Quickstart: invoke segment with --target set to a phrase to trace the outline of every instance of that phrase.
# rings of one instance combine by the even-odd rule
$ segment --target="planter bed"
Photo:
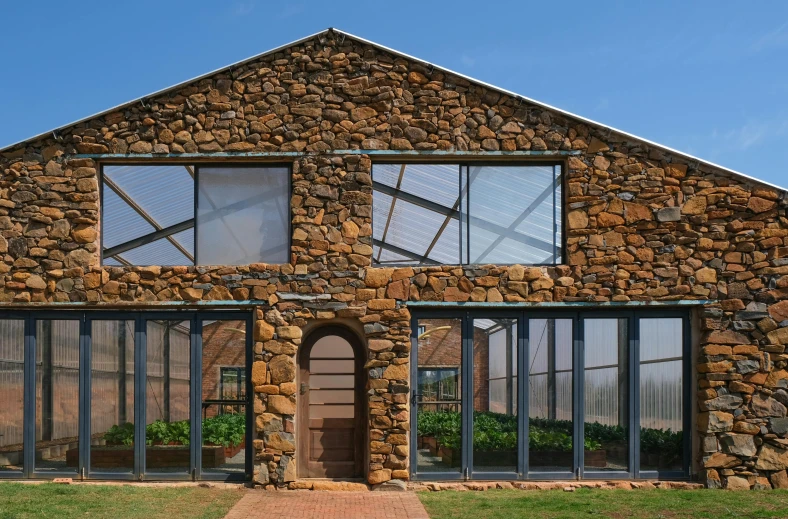
[[[146,446],[146,469],[165,468],[187,468],[190,464],[190,446],[174,445],[163,446]],[[134,453],[133,446],[95,446],[91,448],[90,459],[91,468],[124,468],[133,467],[134,461]],[[202,447],[202,467],[216,468],[225,464],[227,450],[236,454],[243,448],[242,446],[228,447],[206,445]],[[67,466],[75,467],[78,463],[78,448],[67,450],[66,455]]]

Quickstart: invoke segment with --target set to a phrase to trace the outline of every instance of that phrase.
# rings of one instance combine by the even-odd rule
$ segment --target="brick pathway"
[[[376,492],[280,491],[250,490],[230,511],[225,519],[287,518],[292,519],[428,519],[428,515],[414,492]]]

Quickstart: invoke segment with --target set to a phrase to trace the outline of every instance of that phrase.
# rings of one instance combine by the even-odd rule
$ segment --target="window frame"
[[[246,324],[245,346],[246,392],[245,398],[246,412],[246,446],[252,446],[253,426],[251,370],[253,361],[253,346],[252,335],[253,315],[250,309],[228,310],[84,310],[64,310],[27,311],[23,310],[5,312],[1,319],[24,320],[24,341],[23,466],[22,471],[0,471],[0,479],[49,479],[63,477],[85,480],[101,480],[154,481],[163,480],[250,481],[252,477],[253,448],[245,448],[244,473],[222,473],[202,472],[202,448],[202,427],[190,427],[190,461],[187,471],[176,473],[145,471],[145,441],[137,441],[146,435],[146,418],[138,421],[137,417],[146,417],[147,349],[147,320],[181,320],[190,322],[190,423],[201,420],[202,384],[202,322],[208,320],[243,320]],[[90,469],[92,358],[91,344],[92,321],[135,321],[134,344],[134,425],[135,433],[133,470],[128,472],[104,472]],[[79,431],[78,463],[76,470],[37,470],[35,466],[36,450],[36,322],[40,320],[74,320],[79,322],[79,362],[77,420]]]
[[[462,334],[462,433],[461,473],[419,472],[416,463],[411,462],[409,470],[413,481],[442,479],[523,480],[556,480],[577,479],[594,480],[627,479],[631,480],[650,479],[690,480],[692,455],[692,402],[691,311],[673,307],[642,310],[611,308],[572,309],[527,307],[491,309],[475,308],[456,310],[422,307],[411,311],[411,330],[416,330],[420,321],[427,319],[460,319]],[[473,320],[483,318],[517,318],[518,367],[517,402],[518,430],[518,469],[515,474],[473,471]],[[531,471],[529,464],[529,418],[530,414],[528,361],[530,353],[528,325],[531,318],[550,319],[571,319],[573,324],[572,383],[573,461],[571,471]],[[585,356],[584,319],[627,319],[628,357],[627,361],[628,399],[628,468],[622,471],[584,470],[584,417]],[[683,446],[681,470],[641,470],[640,435],[640,361],[639,322],[640,318],[680,318],[682,323],[682,438]],[[411,380],[418,380],[418,336],[411,334]],[[418,417],[416,412],[411,419],[410,450],[415,461],[418,452],[417,439]],[[416,402],[418,387],[411,387],[411,406]]]
[[[375,227],[374,208],[375,193],[380,184],[375,182],[374,169],[376,165],[453,165],[457,167],[458,183],[458,196],[460,204],[457,210],[458,214],[459,240],[458,263],[433,263],[440,265],[455,265],[465,267],[471,267],[491,264],[505,266],[520,264],[536,267],[551,267],[565,263],[567,258],[567,229],[566,214],[568,159],[564,158],[539,159],[493,160],[486,158],[475,160],[460,156],[457,160],[446,159],[428,160],[421,158],[402,156],[395,158],[373,158],[371,170],[373,197],[373,209],[371,214],[373,234],[373,247],[375,246],[374,231]],[[560,222],[554,222],[554,250],[562,260],[548,263],[473,263],[469,263],[470,247],[469,241],[470,227],[465,220],[470,214],[469,209],[470,203],[471,189],[463,199],[463,180],[467,178],[467,167],[497,167],[560,167],[559,180],[557,184],[561,191],[561,213],[556,215]],[[404,261],[381,263],[376,260],[373,252],[372,267],[417,267],[431,266],[430,262]],[[554,208],[557,200],[553,189]],[[560,241],[555,238],[559,231],[561,236]],[[397,189],[390,186],[385,186],[389,189]]]
[[[100,267],[119,267],[124,268],[154,266],[183,266],[192,267],[214,266],[200,264],[198,256],[198,234],[197,225],[199,186],[199,171],[200,167],[217,168],[287,168],[287,243],[288,257],[292,249],[293,220],[292,209],[293,179],[293,162],[270,162],[261,161],[249,162],[219,162],[178,160],[174,161],[149,161],[103,160],[98,162],[99,202],[99,243]],[[193,209],[192,214],[193,226],[186,228],[192,230],[194,248],[193,252],[194,260],[193,264],[177,265],[143,264],[119,265],[111,265],[105,264],[104,230],[104,221],[105,213],[104,209],[105,167],[136,166],[143,168],[149,166],[192,167],[194,171],[193,180]],[[123,245],[149,236],[153,233],[148,233],[117,245]],[[143,243],[135,248],[165,239],[165,237]],[[261,258],[260,263],[276,264]]]

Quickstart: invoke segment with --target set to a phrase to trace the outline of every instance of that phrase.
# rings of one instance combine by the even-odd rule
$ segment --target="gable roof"
[[[330,27],[323,30],[278,47],[165,88],[89,116],[6,146],[0,149],[0,153],[59,131],[130,106],[146,99],[156,97],[181,88],[195,82],[232,69],[332,32],[339,35],[373,47],[399,57],[430,67],[434,69],[466,80],[472,83],[560,114],[566,117],[619,135],[628,139],[638,141],[688,160],[714,168],[722,172],[783,191],[788,191],[787,189],[777,185],[655,142],[562,109],[476,79],[449,69],[335,28]]]

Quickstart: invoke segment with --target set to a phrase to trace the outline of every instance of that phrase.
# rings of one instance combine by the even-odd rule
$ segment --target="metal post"
[[[147,321],[138,313],[135,321],[134,380],[134,422],[135,438],[134,442],[135,472],[136,478],[143,481],[146,469],[145,456],[147,415],[146,411],[147,387],[146,389],[147,368],[146,364],[147,352],[146,336],[147,330]]]
[[[202,449],[202,420],[201,416],[202,398],[202,382],[201,378],[202,354],[201,320],[194,314],[190,321],[190,382],[190,416],[191,424],[190,433],[191,449],[190,454],[192,479],[200,479],[201,475]]]
[[[505,347],[506,351],[506,408],[507,414],[512,415],[514,410],[513,407],[513,397],[514,393],[513,380],[513,373],[514,361],[512,353],[513,336],[512,335],[512,324],[511,320],[506,320],[506,327],[505,331],[506,335]],[[489,335],[488,337],[488,353],[489,351]]]
[[[38,345],[41,349],[41,430],[41,441],[48,441],[52,440],[53,434],[53,414],[54,410],[53,401],[53,385],[52,374],[53,368],[52,321],[48,319],[44,319],[40,321],[41,325],[41,335]]]
[[[24,390],[23,401],[23,474],[24,478],[30,478],[34,469],[35,459],[36,429],[36,361],[35,320],[31,317],[26,317],[25,322],[24,358],[23,377]]]
[[[574,469],[577,478],[582,478],[584,471],[584,392],[585,373],[584,342],[583,334],[584,332],[583,320],[577,313],[573,319],[573,405],[572,409],[574,430],[573,444],[574,450]]]
[[[118,336],[118,424],[121,425],[127,423],[127,399],[126,350],[126,342],[127,338],[126,331],[126,321],[116,321],[119,325]]]
[[[170,405],[171,395],[171,367],[170,360],[171,354],[170,339],[170,335],[172,323],[169,321],[164,321],[163,352],[163,420],[168,422],[171,421]]]
[[[548,419],[556,419],[557,394],[556,369],[556,344],[555,319],[549,318],[547,321],[547,359],[548,415]]]

